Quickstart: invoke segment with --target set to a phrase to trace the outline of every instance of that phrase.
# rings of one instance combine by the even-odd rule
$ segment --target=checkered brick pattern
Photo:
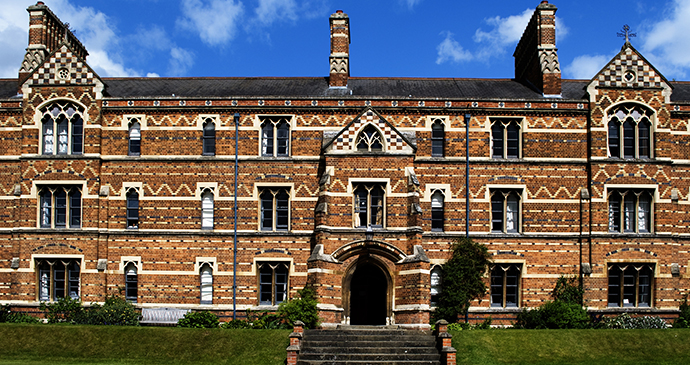
[[[406,147],[406,143],[398,133],[390,127],[390,125],[371,111],[369,111],[353,122],[335,141],[335,150],[350,150],[355,149],[355,140],[358,134],[366,124],[373,124],[383,131],[384,145],[385,151],[401,151]]]
[[[52,55],[49,60],[36,70],[32,78],[31,85],[44,85],[67,84],[89,84],[94,83],[94,73],[85,63],[71,52],[67,46],[63,45],[60,50]],[[69,77],[63,79],[58,77],[58,71],[66,68],[69,72]]]
[[[598,76],[598,86],[603,87],[661,87],[662,77],[656,73],[652,66],[647,63],[637,52],[630,48],[626,48],[626,50],[618,55]],[[635,75],[630,81],[626,80],[626,73],[631,70]]]

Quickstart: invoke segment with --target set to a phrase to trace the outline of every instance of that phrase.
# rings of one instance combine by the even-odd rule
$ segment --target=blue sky
[[[512,53],[530,16],[540,1],[508,0],[480,1],[438,0],[103,0],[43,0],[57,16],[68,23],[90,53],[87,62],[102,76],[172,76],[195,77],[291,76],[328,76],[329,33],[328,16],[340,8],[350,16],[352,41],[350,51],[351,76],[368,77],[422,77],[511,78],[514,74]],[[614,0],[598,1],[550,0],[557,8],[557,44],[563,77],[589,79],[620,50],[624,40],[615,35],[627,23],[637,35],[632,44],[669,79],[688,80],[690,71],[690,0]],[[25,9],[37,1],[0,0],[0,77],[15,78],[27,45],[28,15]]]

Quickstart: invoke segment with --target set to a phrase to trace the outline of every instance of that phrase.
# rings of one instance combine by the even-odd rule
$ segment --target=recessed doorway
[[[349,313],[351,325],[387,325],[386,320],[388,312],[388,278],[382,269],[376,265],[370,262],[355,263],[356,268],[351,278],[350,285],[350,290]]]

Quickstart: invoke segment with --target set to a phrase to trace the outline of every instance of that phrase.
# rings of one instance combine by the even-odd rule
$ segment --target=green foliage
[[[538,308],[531,310],[526,309],[519,313],[514,327],[522,329],[581,329],[590,327],[590,318],[585,310],[579,304],[569,303],[561,301],[554,301],[552,302],[547,302]]]
[[[252,316],[251,313],[248,313],[248,318],[251,318],[251,325],[253,329],[291,329],[292,327],[289,323],[288,325],[286,318],[277,313],[265,312],[259,312],[258,316]]]
[[[178,319],[178,327],[199,328],[219,328],[219,322],[218,317],[214,314],[208,311],[202,311],[200,312],[192,312],[188,313],[182,318]]]
[[[80,324],[103,325],[135,326],[139,324],[139,314],[136,310],[133,304],[121,297],[115,296],[110,296],[106,298],[104,305],[94,304],[89,308],[83,310],[82,315],[75,319],[75,323]]]
[[[475,242],[468,238],[462,238],[455,242],[452,248],[452,257],[443,267],[442,280],[442,289],[438,305],[433,315],[433,322],[444,319],[451,323],[457,322],[458,315],[465,313],[471,301],[485,295],[486,287],[483,280],[483,276],[491,264],[490,256],[485,245]]]
[[[299,320],[303,322],[306,328],[311,329],[318,327],[320,323],[320,319],[318,315],[316,295],[312,287],[306,287],[303,289],[298,291],[300,298],[298,298],[281,303],[278,310],[278,313],[285,318],[290,326],[293,326],[295,321]]]
[[[561,301],[563,302],[581,305],[583,301],[584,289],[580,286],[576,276],[560,276],[553,291],[552,295],[555,301]]]
[[[251,329],[252,327],[251,323],[245,320],[241,320],[237,319],[235,320],[231,320],[227,322],[223,323],[222,323],[220,327],[226,329]]]
[[[690,328],[690,305],[688,305],[688,295],[686,294],[683,302],[680,306],[680,313],[678,318],[674,320],[673,324],[673,328]]]
[[[478,323],[473,325],[468,323],[463,322],[457,323],[448,323],[448,331],[452,331],[475,330],[480,330],[491,329],[492,318],[490,316],[480,323]]]
[[[53,303],[41,302],[40,309],[46,311],[46,316],[49,324],[60,323],[75,323],[75,320],[81,320],[83,317],[83,310],[82,303],[77,299],[73,299],[69,297],[64,297]]]
[[[597,326],[597,328],[610,329],[664,329],[668,327],[666,321],[657,316],[648,316],[632,317],[627,313],[623,313],[615,317],[604,317]]]
[[[41,321],[37,318],[27,314],[23,313],[14,313],[10,310],[9,305],[0,305],[0,323],[40,323]]]

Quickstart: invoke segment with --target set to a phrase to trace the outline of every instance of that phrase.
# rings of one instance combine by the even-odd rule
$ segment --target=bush
[[[477,330],[491,329],[492,318],[488,317],[482,322],[474,325],[467,323],[462,322],[458,323],[452,323],[448,324],[448,330],[451,331]]]
[[[221,328],[228,329],[248,329],[252,328],[252,327],[251,323],[245,320],[231,320],[222,324],[221,323]]]
[[[304,323],[305,328],[316,328],[320,323],[320,319],[318,315],[316,295],[314,290],[308,286],[303,289],[298,291],[300,298],[287,301],[280,304],[278,311],[279,314],[286,319],[287,323],[291,326],[293,326],[295,321],[299,320]]]
[[[178,327],[199,328],[219,328],[219,322],[218,317],[214,314],[208,311],[203,311],[201,312],[192,312],[188,313],[182,318],[178,320]]]
[[[683,302],[680,306],[680,313],[678,318],[674,320],[673,324],[673,328],[690,328],[690,305],[688,305],[688,295],[686,294]]]
[[[584,291],[577,281],[577,277],[573,276],[569,277],[565,276],[561,276],[558,280],[552,294],[554,301],[558,301],[575,304],[581,305],[583,301],[583,297]]]
[[[292,327],[287,321],[285,317],[280,315],[281,314],[266,312],[261,312],[259,315],[251,320],[251,325],[253,329],[291,329]],[[249,314],[247,318],[251,318]]]
[[[614,317],[604,317],[598,325],[597,328],[610,329],[664,329],[668,327],[666,321],[657,316],[649,316],[631,317],[627,312]]]
[[[588,328],[590,325],[590,319],[586,311],[578,304],[569,303],[561,301],[548,302],[536,309],[530,310],[524,310],[518,314],[515,328],[530,329],[577,329]]]
[[[136,310],[133,304],[121,297],[113,296],[107,297],[103,306],[94,303],[90,308],[85,309],[80,317],[75,319],[75,323],[81,324],[100,325],[111,325],[134,326],[139,325],[139,314]]]
[[[0,305],[0,323],[40,323],[41,321],[37,318],[27,314],[23,313],[14,313],[10,310],[9,305]]]
[[[47,311],[46,316],[49,324],[60,323],[75,323],[75,321],[81,322],[83,317],[83,310],[82,303],[77,299],[73,299],[69,297],[64,297],[52,303],[41,302],[40,307],[41,310]]]

